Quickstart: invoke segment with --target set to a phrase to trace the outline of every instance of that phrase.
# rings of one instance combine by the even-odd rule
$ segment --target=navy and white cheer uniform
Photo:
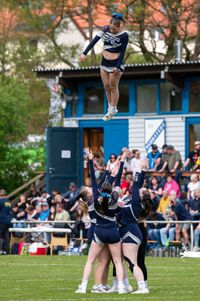
[[[111,33],[109,28],[109,24],[108,26],[104,26],[99,32],[97,32],[95,37],[83,52],[84,55],[88,55],[87,54],[100,39],[102,38],[103,42],[103,46],[104,50],[105,50],[112,53],[119,53],[119,57],[118,58],[113,60],[109,60],[102,56],[102,60],[101,63],[100,68],[103,69],[108,72],[113,72],[113,69],[116,68],[120,69],[122,73],[123,72],[125,68],[124,69],[123,61],[128,42],[128,33],[124,31],[116,34]]]
[[[96,223],[93,240],[97,243],[110,244],[112,244],[120,242],[121,238],[120,239],[119,229],[116,220],[116,215],[119,211],[120,209],[117,205],[116,201],[111,198],[108,202],[108,208],[106,212],[103,211],[102,208],[100,201],[101,195],[103,198],[104,194],[99,191],[95,176],[94,168],[92,160],[89,160],[90,173],[92,182],[92,186],[94,201],[94,207],[96,215]]]
[[[96,214],[94,204],[94,198],[92,197],[90,201],[88,203],[88,212],[90,219],[91,224],[90,228],[89,228],[87,233],[88,243],[90,245],[94,237],[94,233],[96,224]],[[104,182],[108,176],[109,175],[109,171],[107,170],[105,170],[98,184],[98,187],[99,189]]]
[[[120,234],[122,239],[122,243],[133,243],[138,245],[138,247],[141,243],[143,237],[138,225],[138,220],[140,216],[141,208],[141,206],[139,190],[142,186],[144,181],[144,173],[143,170],[140,174],[140,172],[136,172],[134,179],[134,183],[132,189],[132,198],[128,199],[124,206],[121,209],[118,218],[118,220],[120,228]]]

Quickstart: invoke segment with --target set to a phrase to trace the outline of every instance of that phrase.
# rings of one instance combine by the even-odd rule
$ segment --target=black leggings
[[[144,223],[138,223],[138,225],[142,234],[143,238],[143,239],[139,247],[137,261],[138,265],[142,271],[144,276],[144,279],[146,282],[147,278],[147,269],[145,263],[145,256],[147,244],[147,233],[146,229],[144,225]]]
[[[9,240],[10,242],[9,235],[9,225],[7,225],[0,223],[0,251],[6,251],[7,254],[9,254]]]

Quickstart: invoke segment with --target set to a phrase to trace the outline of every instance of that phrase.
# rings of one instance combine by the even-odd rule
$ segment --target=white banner
[[[152,144],[157,144],[157,146],[161,149],[163,145],[164,143],[165,145],[165,130],[166,128],[164,119],[145,119],[145,148],[148,152],[150,149]]]

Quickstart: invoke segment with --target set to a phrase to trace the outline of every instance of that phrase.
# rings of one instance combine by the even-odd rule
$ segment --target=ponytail
[[[145,219],[149,214],[151,210],[152,206],[152,202],[151,197],[149,192],[145,192],[144,194],[143,192],[143,195],[141,199],[141,208],[139,220],[141,221]]]

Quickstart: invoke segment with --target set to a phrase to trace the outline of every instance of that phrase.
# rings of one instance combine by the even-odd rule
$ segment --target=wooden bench
[[[13,243],[20,242],[24,237],[23,235],[23,238],[16,237],[12,234],[15,233],[21,233],[25,234],[30,233],[51,233],[50,253],[52,256],[53,254],[53,247],[56,246],[61,246],[68,247],[68,242],[67,235],[71,233],[71,229],[60,228],[40,227],[31,227],[29,228],[9,228],[9,232],[11,233],[10,246],[10,248],[12,248]],[[63,233],[64,235],[64,237],[59,237],[52,235],[54,234],[58,233],[57,234]]]
[[[172,240],[174,241],[169,241],[168,250],[168,257],[173,257],[173,254],[175,257],[179,256],[182,244],[181,241]]]

